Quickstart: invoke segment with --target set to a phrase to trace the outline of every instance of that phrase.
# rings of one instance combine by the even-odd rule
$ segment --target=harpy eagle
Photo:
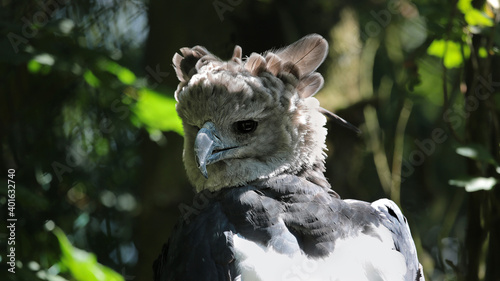
[[[249,57],[242,59],[242,49],[237,45],[230,61],[222,61],[202,47],[182,48],[173,58],[176,74],[180,82],[175,94],[177,102],[176,109],[183,122],[185,135],[183,159],[188,177],[197,190],[194,200],[196,210],[181,218],[154,265],[155,280],[218,280],[265,281],[298,280],[359,281],[369,280],[420,281],[424,279],[407,221],[395,203],[385,198],[371,203],[354,200],[343,200],[332,189],[324,175],[326,124],[326,114],[347,126],[351,125],[339,117],[321,108],[314,95],[323,85],[324,80],[316,70],[326,57],[328,49],[327,41],[319,35],[313,33],[282,49],[269,51],[263,54],[252,53]]]

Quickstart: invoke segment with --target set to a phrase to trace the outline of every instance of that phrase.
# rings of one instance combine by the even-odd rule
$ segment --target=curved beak
[[[208,178],[207,165],[214,163],[227,158],[227,154],[230,149],[238,147],[236,146],[232,146],[224,143],[219,136],[214,124],[211,122],[206,122],[203,127],[199,130],[195,140],[194,149],[197,164],[200,171],[205,178]]]

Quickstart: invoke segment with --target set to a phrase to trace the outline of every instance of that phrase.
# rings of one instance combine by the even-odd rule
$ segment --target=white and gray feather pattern
[[[334,114],[322,108],[313,96],[323,86],[323,78],[316,70],[326,57],[329,45],[321,36],[313,34],[305,37],[285,48],[260,54],[252,53],[248,58],[242,59],[242,49],[237,46],[230,61],[222,61],[202,47],[184,48],[173,59],[175,70],[180,83],[176,91],[177,111],[182,119],[185,133],[184,153],[183,157],[188,177],[197,190],[194,202],[203,202],[202,208],[184,215],[176,226],[155,265],[155,280],[215,280],[268,281],[272,280],[405,281],[423,281],[424,277],[406,219],[393,201],[383,199],[370,203],[354,200],[343,200],[333,191],[324,175],[326,124],[325,114],[347,126],[351,125]]]
[[[314,70],[324,61],[328,48],[327,42],[320,35],[310,35],[287,47],[274,52],[269,51],[262,55],[253,52],[247,59],[241,59],[242,49],[237,45],[232,58],[228,61],[222,61],[202,47],[181,48],[182,55],[176,54],[173,59],[176,72],[180,82],[175,94],[177,101],[177,111],[183,120],[186,138],[184,159],[188,176],[198,191],[205,189],[214,191],[226,186],[240,186],[257,179],[270,177],[284,172],[296,173],[314,166],[323,167],[326,132],[324,126],[326,120],[316,99],[312,97],[323,85],[323,77]],[[245,146],[238,151],[239,155],[253,154],[264,157],[242,157],[226,159],[207,167],[208,179],[199,173],[193,149],[197,128],[202,128],[205,123],[210,120],[219,127],[218,132],[230,142],[236,143],[238,137],[229,132],[229,125],[239,120],[254,120],[258,120],[257,132],[246,140]]]

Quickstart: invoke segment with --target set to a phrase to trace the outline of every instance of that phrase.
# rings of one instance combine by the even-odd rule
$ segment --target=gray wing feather
[[[380,199],[371,204],[375,209],[379,211],[382,217],[381,223],[388,229],[391,231],[395,247],[405,258],[407,266],[407,272],[404,280],[425,281],[424,276],[422,271],[422,267],[419,263],[415,246],[407,220],[402,213],[398,206],[392,201],[388,199]]]

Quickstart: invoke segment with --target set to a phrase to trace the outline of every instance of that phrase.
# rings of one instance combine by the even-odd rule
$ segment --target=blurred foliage
[[[309,33],[319,33],[330,40],[330,55],[319,71],[325,76],[326,85],[318,95],[323,107],[334,111],[363,130],[361,137],[329,123],[327,174],[335,190],[343,197],[372,201],[386,196],[399,203],[409,221],[428,280],[499,280],[500,245],[499,146],[500,63],[499,54],[500,38],[498,1],[367,0],[345,1],[335,0],[199,1],[195,4],[191,1],[7,1],[0,1],[0,131],[2,170],[1,181],[7,182],[7,169],[16,169],[16,275],[9,274],[7,280],[94,280],[99,272],[120,280],[112,270],[121,274],[124,280],[151,280],[151,266],[179,213],[179,203],[190,203],[192,192],[182,169],[182,125],[175,112],[174,90],[177,84],[171,65],[172,56],[180,47],[201,45],[222,58],[228,58],[236,44],[242,46],[244,55],[286,45]],[[0,201],[3,214],[7,207],[7,190],[2,187]],[[0,242],[3,246],[8,234],[0,231]],[[2,251],[0,261],[5,265],[6,257]],[[0,228],[7,229],[3,218]]]
[[[84,281],[123,281],[124,279],[122,276],[97,262],[95,255],[92,254],[73,247],[67,237],[59,228],[55,228],[52,232],[56,235],[60,245],[62,254],[61,261],[61,267],[62,267],[70,271],[72,276],[77,280]]]
[[[138,260],[136,246],[133,240],[133,220],[141,209],[135,194],[138,180],[137,168],[140,163],[139,146],[141,139],[148,136],[141,133],[139,127],[146,126],[155,130],[179,130],[180,125],[174,121],[160,123],[160,129],[149,120],[156,118],[134,110],[142,104],[142,96],[154,93],[148,74],[139,65],[141,43],[137,41],[148,30],[139,29],[133,16],[142,18],[141,22],[146,22],[145,6],[129,7],[140,3],[130,2],[103,3],[99,1],[66,3],[29,1],[22,4],[6,1],[0,3],[2,18],[0,25],[3,35],[0,42],[1,97],[2,139],[2,167],[16,168],[16,251],[18,272],[8,280],[122,280],[121,273],[126,277]],[[120,273],[120,275],[97,263],[95,255],[71,248],[62,232],[56,231],[63,254],[60,258],[56,242],[43,226],[54,222],[69,233],[76,246],[96,253],[100,263],[108,265]],[[158,118],[178,121],[174,103],[167,97],[155,99],[154,105],[165,112],[156,112]],[[126,22],[134,32],[121,29],[121,22]],[[1,203],[3,210],[7,202],[4,196]],[[8,190],[2,188],[0,195],[5,196]],[[2,253],[2,264],[6,258]],[[6,176],[0,176],[5,183]],[[114,24],[114,30],[108,30]]]
[[[467,192],[475,192],[481,190],[491,190],[498,182],[495,178],[489,177],[491,178],[477,177],[468,177],[470,178],[461,179],[457,179],[451,180],[448,182],[452,185],[458,186],[460,187],[464,187]]]
[[[443,62],[446,68],[455,68],[460,67],[463,63],[464,59],[468,59],[470,56],[470,48],[466,45],[464,46],[459,43],[442,39],[438,39],[433,41],[427,50],[428,54],[443,58]]]
[[[172,97],[167,97],[150,89],[144,88],[139,91],[139,98],[133,109],[133,111],[136,115],[140,124],[144,124],[150,133],[151,134],[160,134],[160,131],[174,131],[181,135],[183,135],[182,121],[178,116],[175,110],[175,105],[176,101]]]

